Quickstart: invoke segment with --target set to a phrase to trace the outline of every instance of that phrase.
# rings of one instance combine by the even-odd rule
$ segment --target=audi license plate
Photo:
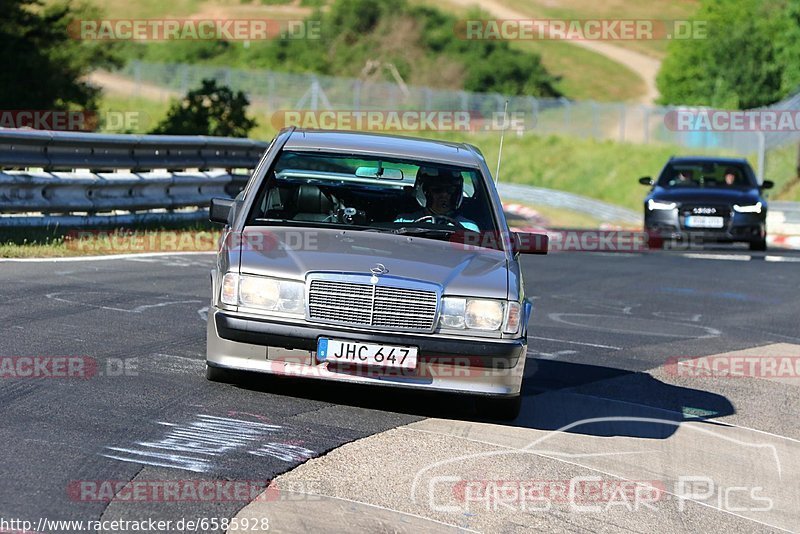
[[[415,369],[417,362],[417,347],[403,346],[394,346],[324,338],[319,338],[316,357],[319,362],[326,361],[333,363],[342,363],[406,369]]]
[[[695,228],[722,228],[724,224],[723,217],[709,216],[687,216],[685,220],[685,226]]]

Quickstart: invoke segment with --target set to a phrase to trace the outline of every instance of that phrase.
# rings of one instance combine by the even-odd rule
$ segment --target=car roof
[[[418,138],[396,135],[348,131],[297,129],[292,132],[284,147],[284,150],[309,150],[314,151],[373,155],[378,154],[401,159],[410,159],[473,167],[479,167],[481,157],[476,149],[468,144]]]
[[[678,157],[674,156],[670,158],[669,163],[677,163],[679,164],[684,163],[688,164],[695,163],[716,163],[724,165],[729,164],[739,164],[750,165],[746,158],[721,157],[713,156],[680,156]]]

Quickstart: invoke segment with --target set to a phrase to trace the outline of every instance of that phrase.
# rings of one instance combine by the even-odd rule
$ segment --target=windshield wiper
[[[392,231],[392,233],[400,235],[417,235],[429,237],[448,237],[457,232],[455,228],[451,229],[447,228],[436,228],[414,227],[401,227]]]

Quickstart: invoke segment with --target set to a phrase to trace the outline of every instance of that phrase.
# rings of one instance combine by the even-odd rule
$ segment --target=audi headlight
[[[762,209],[762,202],[757,202],[756,204],[750,205],[746,205],[742,206],[734,204],[733,208],[735,212],[744,213],[761,213]]]
[[[671,210],[676,208],[677,204],[673,202],[667,203],[656,201],[652,199],[648,199],[647,206],[649,210]]]
[[[514,333],[518,331],[521,313],[519,303],[490,299],[475,299],[459,297],[443,297],[439,323],[442,328],[488,331],[497,331],[501,329],[507,333]]]
[[[221,299],[223,303],[262,310],[279,312],[300,315],[304,314],[304,300],[305,288],[302,282],[292,281],[260,276],[240,275],[233,273],[227,273],[223,279]]]

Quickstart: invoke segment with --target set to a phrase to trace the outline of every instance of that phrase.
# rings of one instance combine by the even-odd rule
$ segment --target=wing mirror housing
[[[638,179],[639,183],[643,185],[652,186],[653,184],[653,179],[650,177],[642,177]]]
[[[512,245],[514,253],[531,254],[545,255],[548,254],[549,242],[549,237],[547,234],[535,233],[512,232]]]
[[[209,220],[214,223],[227,224],[229,223],[229,217],[235,201],[234,199],[216,198],[212,198],[210,202],[209,215]]]

